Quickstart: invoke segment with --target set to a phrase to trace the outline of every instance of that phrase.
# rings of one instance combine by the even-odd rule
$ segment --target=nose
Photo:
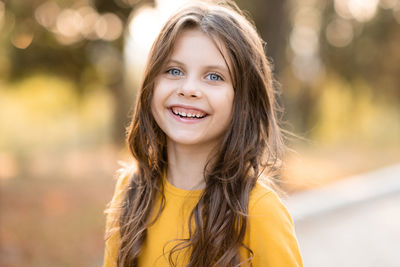
[[[191,78],[189,77],[183,81],[180,87],[179,89],[178,87],[177,94],[180,96],[192,98],[200,98],[202,95],[201,91],[200,86],[194,78]]]

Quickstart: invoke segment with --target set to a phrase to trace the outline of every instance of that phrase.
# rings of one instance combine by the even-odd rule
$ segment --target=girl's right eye
[[[167,73],[173,76],[178,76],[182,75],[182,71],[176,68],[172,68],[168,70],[167,69]]]

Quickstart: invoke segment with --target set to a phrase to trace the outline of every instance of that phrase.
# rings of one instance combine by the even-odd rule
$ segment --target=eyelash
[[[208,79],[211,81],[224,81],[224,78],[223,80],[222,76],[215,72],[211,72],[206,75],[206,77],[213,75],[215,75],[217,78],[217,80]],[[171,68],[166,71],[166,73],[168,73],[170,75],[174,76],[178,76],[178,74],[173,74],[174,71],[178,71],[180,72],[179,76],[180,75],[183,73],[180,69],[176,68]]]

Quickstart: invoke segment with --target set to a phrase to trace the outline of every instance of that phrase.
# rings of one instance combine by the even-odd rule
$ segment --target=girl
[[[264,54],[263,44],[254,27],[233,3],[218,4],[198,3],[183,8],[168,20],[152,46],[127,140],[131,152],[137,163],[136,170],[125,170],[118,180],[115,194],[108,210],[107,233],[104,266],[185,266],[198,267],[221,266],[263,266],[278,267],[303,266],[291,218],[275,192],[258,181],[262,171],[276,169],[283,145],[276,117],[276,106],[270,66]]]

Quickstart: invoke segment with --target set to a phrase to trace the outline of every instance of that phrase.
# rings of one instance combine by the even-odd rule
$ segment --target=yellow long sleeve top
[[[302,260],[294,230],[293,222],[287,210],[275,192],[269,188],[257,183],[250,195],[249,204],[249,215],[244,244],[252,250],[254,254],[251,263],[244,266],[263,267],[303,267]],[[202,190],[185,190],[177,188],[164,179],[165,207],[157,221],[148,228],[145,242],[137,263],[141,267],[159,267],[170,266],[168,262],[168,251],[179,241],[172,241],[179,238],[186,238],[188,234],[187,224],[190,213],[196,204],[201,194]],[[116,257],[120,240],[119,232],[115,232],[106,242],[104,258],[104,267],[116,267]],[[126,174],[119,177],[111,204],[111,208],[119,203],[124,196],[124,190],[128,184],[130,176]],[[112,221],[116,219],[112,213],[108,215],[106,227],[110,227]],[[251,255],[244,249],[240,251],[241,258],[246,259]],[[177,265],[185,267],[185,258]]]

